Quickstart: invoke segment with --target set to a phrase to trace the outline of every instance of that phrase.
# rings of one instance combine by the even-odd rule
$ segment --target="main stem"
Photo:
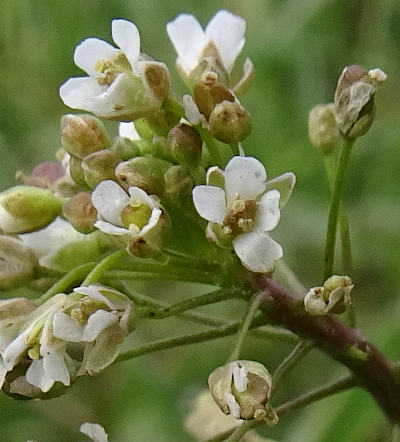
[[[357,378],[360,385],[373,396],[392,423],[400,423],[400,380],[394,370],[394,365],[376,348],[359,333],[354,331],[341,322],[333,315],[320,316],[316,317],[306,313],[303,304],[272,279],[264,275],[256,275],[255,280],[258,288],[264,289],[264,298],[260,306],[260,310],[265,312],[269,321],[277,325],[282,325],[305,339],[311,340],[316,346],[336,360],[348,367]]]
[[[354,141],[344,137],[343,140],[343,145],[339,159],[333,188],[328,220],[324,262],[324,281],[333,274],[333,270],[335,247],[340,202],[344,179],[346,169]]]

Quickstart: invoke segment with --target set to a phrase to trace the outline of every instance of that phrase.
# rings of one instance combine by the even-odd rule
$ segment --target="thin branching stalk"
[[[106,271],[116,265],[123,257],[127,256],[127,252],[124,250],[119,250],[114,252],[107,256],[94,267],[86,277],[82,283],[82,286],[87,286],[93,283],[98,282]]]

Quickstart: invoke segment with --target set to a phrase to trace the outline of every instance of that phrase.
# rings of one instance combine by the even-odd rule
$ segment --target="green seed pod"
[[[63,203],[62,199],[54,195],[51,190],[36,187],[26,186],[15,186],[5,191],[0,194],[0,227],[4,233],[20,233],[29,232],[43,228],[53,221],[61,212]]]

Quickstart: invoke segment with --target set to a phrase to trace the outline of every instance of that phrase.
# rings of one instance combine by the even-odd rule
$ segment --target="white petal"
[[[273,179],[267,181],[266,190],[268,191],[274,189],[278,191],[281,195],[279,205],[281,209],[285,206],[291,194],[295,184],[296,180],[296,176],[291,172],[287,172]]]
[[[264,165],[259,161],[252,157],[235,156],[230,160],[225,169],[225,185],[228,207],[237,193],[239,195],[241,200],[255,200],[257,196],[265,190],[265,183],[267,175]]]
[[[70,375],[66,364],[64,358],[63,351],[58,352],[49,349],[49,350],[44,356],[44,368],[46,375],[55,381],[59,381],[68,387],[70,384]]]
[[[104,86],[100,86],[95,78],[91,77],[74,77],[69,79],[60,87],[59,92],[61,98],[65,105],[75,109],[80,109],[92,112],[95,112],[96,108],[96,104],[93,102],[93,98],[104,92],[105,88]]]
[[[160,219],[162,212],[160,209],[154,208],[151,213],[151,215],[146,225],[140,230],[139,235],[145,235],[152,229],[156,226]]]
[[[54,384],[55,381],[47,374],[44,368],[44,360],[42,357],[41,359],[33,360],[26,373],[26,378],[29,383],[37,387],[42,391],[45,392],[49,391]]]
[[[108,442],[108,437],[104,429],[100,424],[92,423],[83,423],[80,428],[80,432],[81,432],[89,437],[94,441],[92,442]]]
[[[87,240],[87,235],[81,233],[74,229],[69,222],[59,217],[57,217],[55,221],[43,229],[35,232],[19,235],[20,238],[25,245],[33,249],[38,257],[41,257],[57,250],[63,246],[72,242],[77,242]]]
[[[90,316],[85,327],[83,335],[83,340],[87,342],[91,342],[95,340],[99,334],[112,325],[118,323],[119,318],[117,314],[112,312],[108,312],[103,310],[98,310]]]
[[[193,201],[196,209],[200,216],[206,219],[206,220],[222,224],[225,217],[226,211],[225,193],[224,190],[218,187],[200,185],[202,186],[196,186],[193,190]]]
[[[268,236],[264,234],[255,231],[240,235],[234,239],[233,244],[235,251],[245,268],[253,272],[265,273],[272,271],[276,260],[283,256],[283,251],[280,245]]]
[[[107,180],[100,183],[92,193],[92,203],[104,220],[117,226],[122,226],[120,214],[123,208],[129,204],[129,197],[122,187],[112,180]]]
[[[103,232],[107,234],[114,235],[122,236],[123,235],[130,235],[132,232],[127,229],[122,227],[118,227],[110,223],[100,220],[99,220],[94,223],[94,226]]]
[[[240,406],[232,393],[227,392],[225,395],[225,400],[229,410],[230,414],[236,418],[236,419],[240,419],[240,416],[241,410]]]
[[[242,18],[231,13],[225,10],[219,10],[206,27],[206,35],[210,37],[215,43],[222,60],[221,60],[226,70],[230,72],[237,57],[243,48],[245,41],[244,35],[246,27],[246,21]]]
[[[95,66],[98,61],[113,59],[119,51],[108,43],[100,39],[94,38],[88,38],[82,42],[76,47],[74,55],[74,61],[77,66],[83,70],[90,76],[99,76],[100,72],[96,71]]]
[[[249,380],[248,375],[247,377],[248,371],[245,366],[240,366],[237,362],[233,362],[233,367],[232,371],[233,375],[233,380],[235,388],[238,392],[242,392],[246,391]]]
[[[128,189],[128,191],[131,198],[132,199],[137,200],[153,209],[154,208],[158,207],[158,203],[156,201],[153,197],[148,195],[144,190],[138,187],[134,186],[133,186]]]
[[[140,50],[140,37],[139,32],[135,24],[129,21],[121,19],[116,19],[112,21],[112,36],[114,41],[121,49],[124,53],[128,60],[133,70],[135,69],[135,66],[139,58]]]
[[[17,336],[7,347],[3,352],[1,352],[3,358],[3,362],[6,367],[10,370],[14,367],[18,359],[27,347],[27,339],[29,332],[27,329],[25,332]]]
[[[271,190],[263,195],[261,199],[258,204],[257,210],[257,214],[255,220],[255,230],[262,232],[266,232],[271,230],[275,228],[279,222],[280,216],[279,203],[280,197],[280,193],[276,190]]]
[[[100,284],[92,284],[87,287],[80,287],[74,288],[74,292],[90,297],[103,303],[108,306],[112,310],[125,310],[131,303],[131,301],[121,293],[109,287],[106,287]],[[101,293],[104,292],[105,294]]]
[[[119,136],[122,137],[128,138],[132,140],[140,140],[140,137],[137,131],[133,122],[121,122],[119,125]]]
[[[56,312],[53,318],[53,333],[56,338],[61,339],[67,342],[81,342],[84,330],[84,325],[77,324],[77,322],[64,312]]]
[[[185,115],[187,119],[191,124],[195,125],[199,124],[203,119],[204,121],[204,117],[200,112],[198,108],[191,95],[184,95],[183,98],[183,102],[185,113]]]
[[[192,15],[185,14],[181,14],[172,21],[167,24],[167,32],[172,43],[177,53],[181,63],[189,73],[193,69],[197,66],[202,51],[209,41],[196,18]]]

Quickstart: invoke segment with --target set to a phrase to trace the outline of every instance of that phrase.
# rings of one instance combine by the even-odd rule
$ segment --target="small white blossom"
[[[208,59],[213,64],[217,62],[228,77],[236,60],[244,45],[245,41],[244,35],[246,27],[246,23],[244,19],[235,15],[228,11],[220,9],[210,21],[204,31],[198,21],[193,15],[185,14],[181,14],[172,21],[167,24],[167,31],[170,39],[173,44],[178,55],[176,63],[178,69],[185,80],[188,80],[193,72],[203,61]]]
[[[131,121],[152,112],[159,110],[164,99],[168,96],[170,83],[168,68],[162,63],[142,58],[140,51],[140,38],[138,30],[134,24],[125,20],[119,19],[112,21],[112,36],[119,49],[102,40],[95,38],[88,38],[78,45],[75,51],[74,58],[75,64],[87,73],[89,77],[81,77],[71,78],[60,87],[60,96],[66,105],[76,109],[82,109],[93,113],[101,117],[123,121]]]
[[[208,237],[221,245],[232,245],[236,253],[246,268],[254,272],[269,272],[273,270],[275,261],[283,255],[282,247],[266,234],[278,225],[280,217],[280,198],[282,207],[290,195],[296,178],[291,172],[267,182],[267,176],[264,166],[257,159],[250,157],[234,157],[228,162],[224,173],[214,167],[209,170],[207,176],[208,185],[198,186],[193,189],[193,198],[194,204],[200,216],[209,221],[207,231]],[[223,186],[216,184],[218,182],[224,181]]]

